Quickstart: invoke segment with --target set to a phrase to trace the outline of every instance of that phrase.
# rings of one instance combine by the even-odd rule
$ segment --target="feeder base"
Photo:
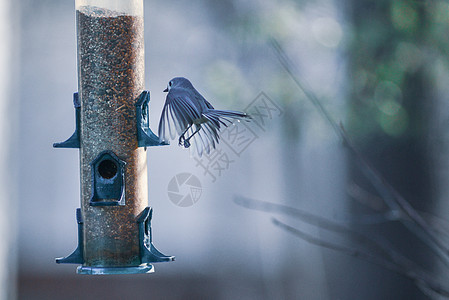
[[[125,274],[131,274],[154,273],[154,267],[150,264],[145,264],[135,267],[97,267],[79,266],[77,269],[77,274],[96,275],[102,275]]]

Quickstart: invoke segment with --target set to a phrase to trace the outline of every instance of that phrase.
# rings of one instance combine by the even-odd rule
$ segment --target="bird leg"
[[[193,124],[192,124],[188,126],[180,136],[179,139],[179,146],[183,146],[184,145],[184,141],[186,140],[184,135],[185,135],[188,130],[190,129]]]
[[[201,128],[201,124],[200,126],[199,124],[195,132],[186,139],[184,139],[184,146],[185,148],[189,148],[191,144],[190,144],[189,140],[197,133],[198,133]]]

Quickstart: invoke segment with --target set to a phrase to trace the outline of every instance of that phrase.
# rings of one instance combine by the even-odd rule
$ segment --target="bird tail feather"
[[[226,127],[227,127],[233,123],[233,120],[241,120],[250,121],[251,117],[247,114],[242,112],[225,110],[217,110],[213,109],[215,110],[209,110],[203,113],[204,118],[205,117],[213,123],[219,128],[221,123],[222,124]]]
[[[198,131],[193,137],[195,147],[198,154],[201,157],[204,152],[210,155],[210,151],[216,147],[219,142],[220,138],[219,134],[221,126],[227,127],[234,123],[235,120],[244,120],[248,121],[251,119],[250,116],[245,113],[234,111],[220,110],[216,110],[213,109],[205,111],[201,115],[209,121],[201,124],[202,125],[196,125],[191,128],[191,133],[189,132],[189,137],[197,128],[197,126],[201,126],[202,130]]]

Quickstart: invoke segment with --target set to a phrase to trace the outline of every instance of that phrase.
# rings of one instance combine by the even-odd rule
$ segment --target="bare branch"
[[[240,196],[235,196],[234,202],[239,205],[253,210],[257,210],[266,212],[277,213],[293,217],[303,222],[331,232],[333,232],[348,236],[354,241],[365,247],[367,247],[374,251],[385,260],[394,260],[401,257],[385,240],[382,240],[378,237],[368,236],[368,235],[339,223],[330,220],[316,215],[314,215],[299,209],[279,204],[257,200]]]
[[[278,42],[272,38],[270,42],[276,53],[281,64],[296,84],[299,89],[305,94],[307,98],[323,117],[332,127],[334,131],[341,139],[354,156],[358,162],[361,170],[391,210],[392,215],[398,215],[403,214],[407,215],[411,222],[407,222],[404,218],[400,218],[401,222],[412,232],[432,249],[445,264],[449,267],[449,249],[444,243],[440,241],[435,229],[425,221],[418,212],[412,207],[410,203],[399,194],[379,173],[374,167],[372,167],[352,142],[341,124],[340,127],[333,119],[318,99],[307,86],[305,81],[301,81],[297,78],[294,66]]]
[[[416,266],[411,265],[411,262],[400,256],[396,257],[392,260],[389,260],[369,252],[360,248],[354,248],[348,247],[325,241],[321,239],[312,236],[298,229],[284,223],[275,218],[272,218],[273,223],[284,230],[291,233],[307,242],[324,248],[331,249],[350,256],[370,262],[397,273],[413,280],[420,289],[427,294],[435,294],[449,298],[449,290],[439,283],[434,280],[433,277],[424,272],[418,270]]]
[[[380,211],[384,211],[386,208],[383,199],[377,196],[370,193],[358,185],[354,182],[353,182],[347,186],[347,192],[352,198],[356,200],[363,205],[367,206],[368,207],[373,210]]]

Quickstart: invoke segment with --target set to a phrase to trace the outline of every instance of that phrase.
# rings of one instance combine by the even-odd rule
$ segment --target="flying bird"
[[[159,123],[158,134],[161,140],[165,142],[172,140],[179,136],[179,145],[189,149],[191,145],[192,138],[198,154],[201,157],[204,151],[208,154],[219,143],[220,135],[220,130],[233,124],[233,121],[250,120],[250,116],[243,112],[224,110],[216,110],[193,86],[189,80],[183,77],[177,77],[170,80],[167,87],[163,92],[168,92]]]

